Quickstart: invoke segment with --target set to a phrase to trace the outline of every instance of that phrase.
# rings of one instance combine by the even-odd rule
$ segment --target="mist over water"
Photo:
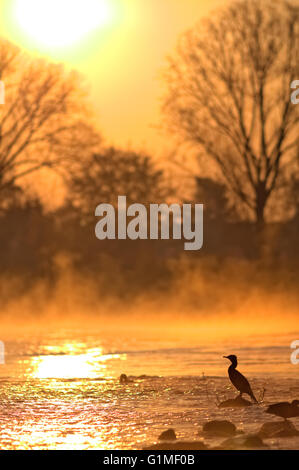
[[[90,326],[110,326],[115,329],[115,333],[123,327],[131,328],[146,335],[148,328],[161,330],[161,337],[169,338],[180,333],[178,341],[190,341],[194,337],[204,340],[211,337],[220,338],[294,334],[298,331],[297,309],[299,298],[296,273],[287,268],[274,269],[249,262],[237,260],[216,261],[212,259],[205,259],[193,264],[188,263],[186,259],[165,261],[170,265],[171,279],[167,279],[167,283],[149,284],[147,289],[140,289],[136,292],[125,273],[115,272],[111,279],[112,285],[108,291],[105,278],[109,276],[105,268],[104,278],[99,270],[99,277],[83,275],[66,262],[53,281],[41,278],[31,287],[23,289],[25,280],[17,276],[13,279],[1,278],[1,331],[12,334],[20,328],[25,332],[33,330],[70,327],[83,328]]]

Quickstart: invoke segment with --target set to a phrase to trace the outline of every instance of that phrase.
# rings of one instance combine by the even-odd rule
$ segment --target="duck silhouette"
[[[120,384],[128,384],[133,382],[134,381],[130,379],[127,375],[123,373],[122,375],[121,373],[119,380]]]
[[[267,408],[266,413],[274,415],[285,419],[286,420],[289,418],[298,417],[299,415],[299,400],[293,400],[291,403],[287,402],[281,402],[274,404],[271,405]]]
[[[228,356],[223,356],[223,357],[228,359],[232,362],[228,369],[228,374],[231,381],[234,386],[240,393],[239,397],[242,397],[242,394],[248,394],[256,404],[258,402],[254,395],[250,385],[248,381],[245,376],[240,373],[236,368],[238,364],[236,355],[230,355]]]

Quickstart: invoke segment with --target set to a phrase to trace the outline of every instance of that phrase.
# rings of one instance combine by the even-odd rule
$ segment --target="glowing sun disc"
[[[97,28],[105,25],[110,21],[112,14],[112,9],[109,0],[15,0],[15,16],[19,25],[24,32],[38,43],[48,46],[59,47],[68,46],[80,41],[85,36]]]

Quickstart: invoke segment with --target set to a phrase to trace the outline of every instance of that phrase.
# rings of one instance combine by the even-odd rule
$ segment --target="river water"
[[[198,440],[198,432],[206,421],[212,419],[230,419],[244,432],[256,432],[265,421],[280,420],[265,413],[265,408],[270,402],[299,399],[299,365],[293,365],[290,360],[292,341],[298,339],[293,335],[260,337],[243,340],[220,340],[216,343],[203,340],[198,344],[178,339],[161,339],[157,334],[141,339],[142,335],[134,335],[132,330],[107,331],[102,328],[86,330],[68,328],[44,333],[18,334],[17,339],[10,334],[2,336],[5,347],[5,364],[0,365],[0,449],[139,449],[156,441],[160,433],[170,427],[175,428],[179,439]],[[218,409],[217,402],[237,395],[227,377],[228,361],[221,356],[236,353],[240,361],[238,369],[247,376],[257,397],[266,389],[263,404],[240,410]],[[272,439],[266,443],[272,448],[299,449],[299,438]],[[121,385],[118,378],[122,372],[131,377],[132,383]],[[292,422],[299,428],[299,417]]]

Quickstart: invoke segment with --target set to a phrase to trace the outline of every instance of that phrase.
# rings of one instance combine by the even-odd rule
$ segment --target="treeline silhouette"
[[[255,286],[271,291],[275,285],[297,293],[297,280],[299,272],[299,254],[297,249],[299,230],[299,216],[285,222],[266,224],[263,234],[263,250],[261,255],[259,234],[254,223],[229,218],[232,212],[228,209],[227,218],[223,205],[222,185],[215,189],[215,182],[211,182],[216,194],[201,198],[205,205],[204,226],[204,246],[201,251],[185,252],[182,240],[109,240],[99,241],[95,236],[96,217],[92,216],[93,205],[87,219],[80,208],[72,206],[70,201],[55,211],[47,212],[39,200],[29,200],[11,205],[1,216],[0,244],[1,300],[3,304],[24,295],[32,290],[37,283],[43,281],[45,297],[53,295],[61,278],[70,274],[73,278],[71,290],[77,291],[82,283],[89,283],[95,297],[100,301],[112,297],[125,302],[140,297],[170,296],[179,284],[187,295],[190,288],[188,280],[189,275],[202,279],[215,288],[212,298],[216,300],[216,291],[224,280],[236,288],[241,281],[250,289]],[[196,304],[209,294],[201,286],[190,292],[189,301]]]

